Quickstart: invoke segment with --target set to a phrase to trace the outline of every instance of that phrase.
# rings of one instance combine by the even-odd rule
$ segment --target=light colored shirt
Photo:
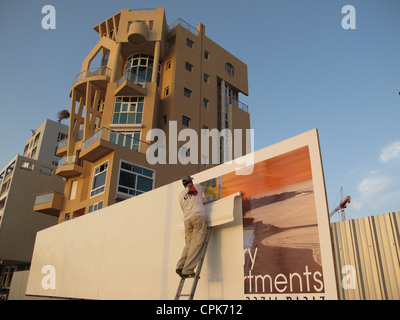
[[[202,193],[202,188],[200,184],[195,184],[194,187],[197,191],[197,195],[187,194],[191,187],[187,187],[180,193],[179,200],[181,206],[185,221],[190,218],[197,215],[206,216],[203,204]]]

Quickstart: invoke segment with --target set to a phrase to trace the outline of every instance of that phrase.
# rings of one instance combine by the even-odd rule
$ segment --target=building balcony
[[[34,212],[42,213],[58,217],[59,214],[62,209],[64,199],[64,195],[60,193],[56,192],[50,192],[43,194],[39,195],[36,197],[33,209]]]
[[[93,81],[97,83],[95,84],[104,90],[106,89],[106,85],[110,80],[111,73],[111,69],[108,68],[104,66],[104,67],[95,68],[87,70],[84,71],[78,74],[73,80],[72,87],[83,87],[79,89],[86,91],[86,85],[85,85],[87,81]]]
[[[66,138],[66,139],[59,141],[57,149],[57,154],[60,156],[64,156],[67,154],[67,150],[68,144],[70,138]],[[75,137],[75,141],[76,142],[83,140],[83,130],[79,130],[78,134],[73,136]]]
[[[244,111],[247,113],[249,113],[249,107],[245,104],[237,100],[232,98],[231,101],[231,105],[235,106]]]
[[[115,150],[117,146],[121,146],[135,151],[145,153],[149,147],[149,143],[136,139],[133,135],[125,133],[124,134],[107,128],[101,128],[95,133],[90,137],[82,143],[81,151],[80,155],[80,159],[88,161],[93,162],[99,159],[109,153]]]
[[[66,156],[62,158],[61,159],[58,164],[58,168],[56,170],[56,175],[66,178],[74,177],[83,174],[83,171],[82,162],[78,156],[77,155],[73,155],[71,156]]]
[[[59,142],[57,149],[57,154],[60,156],[65,156],[67,153],[68,139],[69,138],[65,139]]]
[[[147,81],[136,74],[132,73],[131,71],[127,71],[121,78],[118,83],[118,86],[115,92],[115,96],[146,96],[147,94]]]

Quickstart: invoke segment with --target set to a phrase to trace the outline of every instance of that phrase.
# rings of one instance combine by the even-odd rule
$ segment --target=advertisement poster
[[[204,182],[203,186],[208,189],[208,201],[233,194],[239,190],[243,193],[242,199],[243,211],[243,245],[244,255],[243,288],[246,299],[256,300],[273,299],[311,299],[320,300],[325,299],[325,282],[321,256],[321,247],[311,162],[309,146],[303,146],[291,151],[255,163],[251,175],[238,175],[234,172],[228,173],[217,178]],[[327,232],[329,240],[329,230]]]

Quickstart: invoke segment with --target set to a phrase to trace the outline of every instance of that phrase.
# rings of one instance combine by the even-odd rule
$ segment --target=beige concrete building
[[[68,126],[58,122],[48,119],[46,119],[36,130],[32,130],[32,135],[26,140],[23,155],[25,157],[37,160],[39,161],[57,166],[59,161],[61,157],[57,153],[59,142],[66,139],[68,135]]]
[[[243,129],[241,154],[247,154],[245,129],[250,129],[250,119],[247,106],[239,101],[239,94],[248,95],[247,65],[205,36],[205,26],[199,23],[196,29],[180,19],[171,25],[167,24],[164,9],[133,10],[125,9],[94,27],[100,38],[96,45],[84,60],[80,72],[73,81],[70,94],[71,100],[68,140],[61,143],[58,153],[63,157],[58,166],[57,174],[65,178],[66,183],[63,197],[54,194],[53,200],[34,210],[59,215],[59,222],[75,218],[179,179],[184,175],[198,172],[212,167],[210,152],[202,153],[199,140],[196,149],[183,147],[190,139],[184,140],[180,134],[183,129],[192,129],[199,138],[202,129],[216,129],[220,132],[224,129]],[[151,141],[146,135],[154,128],[162,129],[166,136],[165,163],[150,164],[146,155],[150,145],[158,140]],[[221,142],[219,162],[226,156],[228,144]],[[196,161],[190,157],[198,153]],[[210,142],[209,150],[215,150]]]
[[[64,187],[64,182],[62,178],[55,175],[56,167],[60,158],[57,151],[59,141],[67,136],[69,126],[47,119],[29,136],[25,143],[23,156],[16,155],[4,169],[0,171],[0,289],[8,289],[14,271],[27,269],[31,261],[32,253],[37,232],[58,223],[57,218],[47,215],[34,212],[32,208],[38,194],[52,190],[62,194]]]
[[[19,270],[24,270],[29,267],[31,260],[37,231],[45,229],[56,224],[58,220],[52,216],[33,212],[33,208],[37,194],[51,190],[63,191],[64,185],[64,180],[55,175],[56,166],[36,160],[17,155],[0,173],[0,281],[0,289],[8,289],[10,284],[13,272]]]

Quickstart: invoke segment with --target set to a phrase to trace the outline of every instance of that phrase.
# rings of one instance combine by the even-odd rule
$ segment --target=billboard
[[[337,293],[324,181],[317,130],[312,130],[258,151],[251,155],[255,161],[245,168],[236,166],[234,162],[226,163],[194,175],[195,183],[201,183],[205,191],[204,198],[209,223],[213,226],[207,253],[195,296],[196,299],[249,299],[253,300],[284,299],[337,299]],[[168,185],[84,216],[39,232],[36,241],[28,285],[27,293],[33,295],[96,299],[173,299],[179,282],[179,277],[174,270],[184,244],[184,233],[182,229],[182,214],[177,198],[183,187],[179,180]]]
[[[233,171],[204,182],[203,187],[210,189],[215,199],[227,197],[238,191],[242,192],[243,252],[244,257],[243,278],[243,291],[246,299],[329,299],[336,298],[335,279],[334,273],[325,188],[317,129],[316,129],[255,153],[255,160],[250,174],[239,174]]]
[[[329,230],[327,239],[319,239],[319,227],[309,146],[307,145],[255,163],[251,174],[245,175],[238,175],[234,172],[203,182],[203,186],[218,199],[230,196],[238,191],[242,192],[242,213],[244,262],[243,289],[247,299],[266,299],[284,297],[289,299],[303,294],[302,298],[325,299],[324,273],[322,268],[321,249],[322,244],[320,240],[329,241]],[[319,214],[326,217],[326,209]],[[325,249],[329,250],[329,244]]]

